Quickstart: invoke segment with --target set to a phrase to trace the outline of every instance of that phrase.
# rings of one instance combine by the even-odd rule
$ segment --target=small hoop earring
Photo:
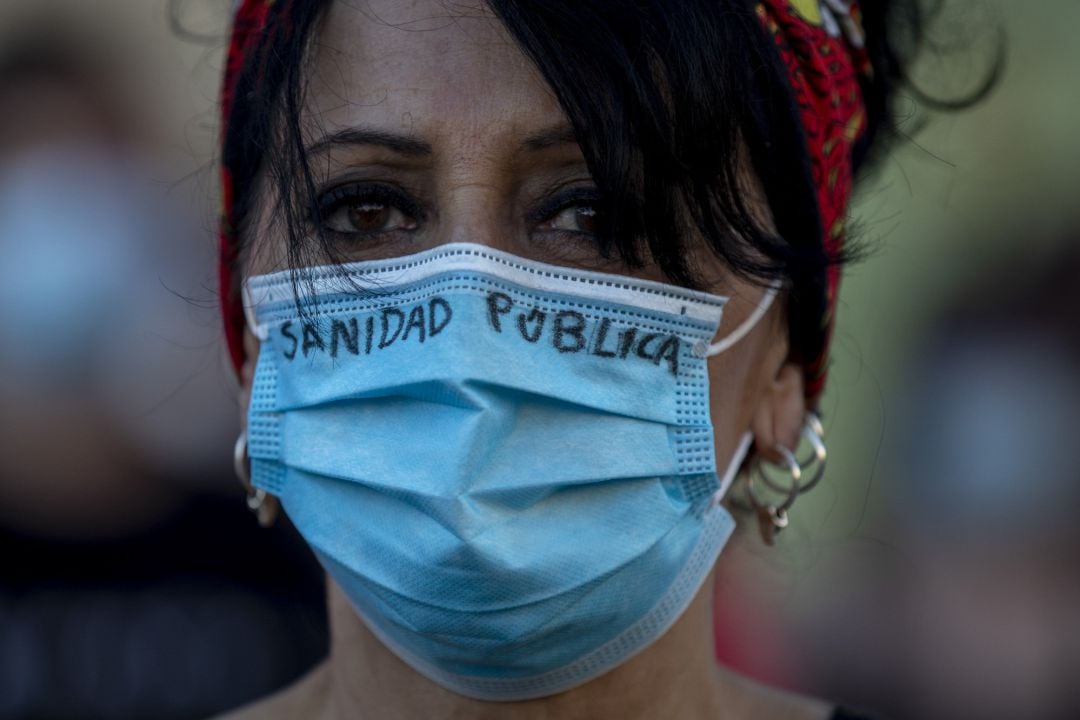
[[[785,488],[769,478],[762,468],[766,461],[759,455],[755,457],[746,477],[746,493],[751,505],[757,516],[763,541],[770,546],[774,544],[776,534],[789,525],[788,512],[800,492],[801,467],[793,452],[778,443],[774,448],[781,456],[791,477],[791,485]],[[766,502],[760,498],[754,488],[755,477],[760,478],[766,486],[786,496],[779,505]]]
[[[817,466],[812,477],[801,485],[800,495],[814,488],[820,481],[824,475],[827,457],[827,451],[824,441],[824,429],[820,419],[815,413],[808,413],[807,417],[802,430],[802,436],[811,445],[811,454],[807,456],[805,460],[800,461],[801,470],[805,471],[816,462]]]
[[[815,487],[823,477],[826,465],[827,453],[823,438],[824,429],[820,419],[815,413],[808,413],[801,434],[810,446],[810,454],[800,461],[793,451],[780,445],[773,447],[783,460],[782,466],[791,474],[791,485],[785,485],[770,477],[763,469],[764,460],[758,455],[753,461],[746,477],[746,489],[748,498],[758,517],[761,534],[766,544],[773,545],[776,533],[789,525],[788,512],[799,495]],[[771,491],[785,497],[779,504],[771,504],[761,500],[754,488],[755,477]],[[805,472],[816,464],[812,476],[804,480]]]
[[[278,501],[262,489],[253,487],[251,482],[247,449],[247,435],[246,430],[240,433],[234,446],[233,460],[234,472],[247,492],[246,501],[248,509],[254,513],[261,527],[269,527],[275,523],[278,510]]]

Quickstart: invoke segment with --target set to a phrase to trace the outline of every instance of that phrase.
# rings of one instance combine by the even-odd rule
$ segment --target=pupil
[[[356,228],[360,230],[368,230],[381,228],[385,223],[386,219],[387,207],[381,204],[363,203],[349,206],[349,219],[351,224]]]

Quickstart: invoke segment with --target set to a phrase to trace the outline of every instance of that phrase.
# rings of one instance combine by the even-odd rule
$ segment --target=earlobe
[[[807,410],[805,398],[802,370],[796,363],[783,363],[777,374],[767,385],[759,400],[752,423],[756,451],[767,460],[776,461],[780,459],[774,448],[777,444],[792,450],[798,445]]]

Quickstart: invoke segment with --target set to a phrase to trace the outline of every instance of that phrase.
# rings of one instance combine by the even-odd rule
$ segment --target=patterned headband
[[[788,77],[801,118],[815,186],[822,227],[822,242],[828,257],[838,257],[844,242],[846,209],[853,185],[853,149],[868,124],[859,79],[870,76],[871,66],[863,47],[860,12],[855,0],[762,0],[756,8],[759,18],[772,35],[788,70]],[[268,25],[287,13],[291,0],[242,0],[237,11],[228,52],[221,97],[223,147],[228,149],[235,124],[234,107],[238,86],[253,47],[273,29]],[[235,270],[238,242],[235,221],[233,174],[223,151],[219,268],[219,290],[231,360],[238,371],[244,362],[243,337],[244,318]],[[825,315],[821,320],[821,353],[805,365],[806,395],[813,407],[824,387],[840,272],[834,265],[827,271]]]

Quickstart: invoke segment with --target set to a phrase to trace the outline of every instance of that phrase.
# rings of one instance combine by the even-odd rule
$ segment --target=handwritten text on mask
[[[678,335],[643,331],[635,327],[615,327],[614,321],[607,317],[591,318],[576,310],[551,311],[516,302],[509,295],[499,292],[489,292],[486,297],[488,328],[495,333],[516,336],[530,344],[548,343],[560,353],[587,353],[594,356],[620,360],[635,358],[666,366],[673,375],[677,375],[681,345]],[[412,341],[421,344],[439,335],[451,324],[453,313],[452,305],[441,296],[407,307],[388,307],[362,317],[336,318],[326,321],[285,322],[278,329],[284,343],[282,353],[291,362],[299,353],[306,357],[314,353],[324,353],[336,358],[343,353],[354,355],[368,355],[396,344]]]

